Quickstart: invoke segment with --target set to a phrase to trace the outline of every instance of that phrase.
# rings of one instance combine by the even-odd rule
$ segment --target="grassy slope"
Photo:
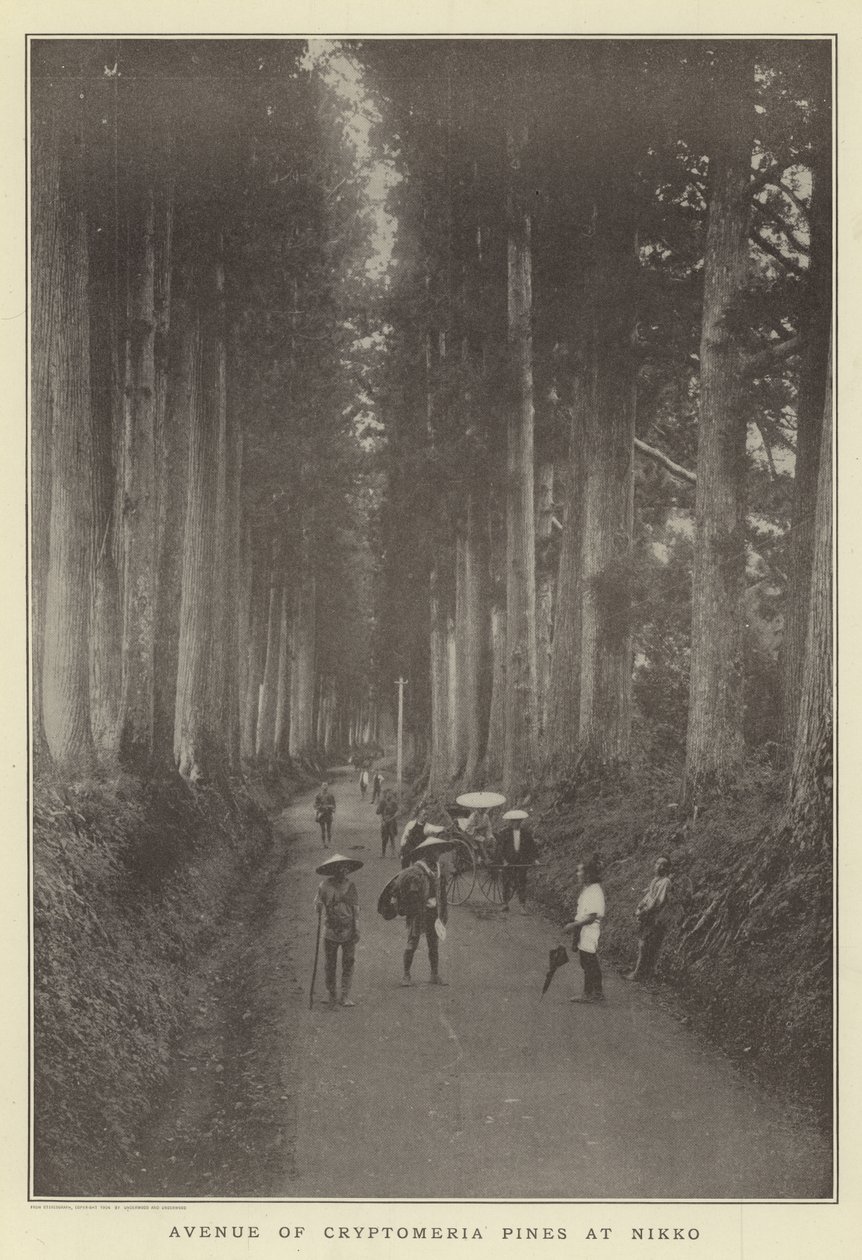
[[[658,782],[596,796],[566,808],[544,803],[545,867],[536,875],[535,894],[561,922],[574,916],[576,864],[591,852],[601,855],[608,912],[600,949],[607,965],[630,969],[637,952],[634,909],[651,876],[656,856],[666,852],[673,858],[677,896],[676,921],[666,940],[655,978],[682,1017],[741,1064],[749,1066],[766,1087],[813,1108],[828,1129],[832,1111],[832,899],[831,852],[800,862],[773,827],[783,804],[779,788],[763,778],[681,831],[667,810],[674,793]]]
[[[237,880],[257,862],[272,842],[266,814],[245,795],[226,800],[213,790],[191,792],[178,782],[147,787],[132,779],[68,789],[36,784],[34,819],[34,1098],[35,1190],[40,1195],[121,1195],[132,1183],[138,1147],[172,1069],[172,1048],[188,1016],[192,975],[214,938]]]

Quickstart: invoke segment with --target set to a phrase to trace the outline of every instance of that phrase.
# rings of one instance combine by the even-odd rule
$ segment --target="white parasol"
[[[462,794],[456,798],[456,804],[475,809],[489,809],[504,805],[506,801],[506,797],[499,793],[487,791],[480,791]]]

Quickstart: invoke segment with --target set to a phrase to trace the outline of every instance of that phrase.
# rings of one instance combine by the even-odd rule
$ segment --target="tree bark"
[[[310,524],[307,520],[303,522],[303,535],[300,551],[300,571],[298,576],[293,631],[293,655],[290,724],[290,757],[308,756],[313,752],[314,738],[314,685],[316,674],[316,582],[312,567]],[[357,739],[362,739],[361,728],[357,732]]]
[[[90,298],[90,354],[92,446],[93,456],[94,561],[90,656],[91,723],[99,760],[110,765],[116,760],[119,746],[122,684],[122,604],[119,573],[116,562],[116,525],[115,514],[117,471],[115,459],[121,425],[121,391],[119,382],[118,329],[116,298],[118,280],[113,235],[107,215],[101,215],[97,204],[89,223],[89,251],[91,263]]]
[[[256,757],[258,764],[269,772],[273,770],[275,755],[275,722],[276,718],[282,596],[285,579],[280,540],[273,538],[270,559],[268,608],[265,657],[261,686],[256,738]]]
[[[523,184],[522,165],[527,143],[526,126],[511,126],[506,138],[509,178],[507,201],[508,259],[508,345],[514,369],[513,398],[507,417],[506,562],[507,585],[505,738],[503,775],[506,794],[514,797],[532,778],[537,762],[535,533],[534,522],[533,389],[532,356],[531,227]]]
[[[487,737],[488,709],[488,688],[483,686],[483,674],[487,666],[489,623],[487,584],[488,563],[487,550],[487,533],[483,499],[475,486],[471,485],[468,494],[466,532],[464,540],[463,609],[464,644],[460,661],[459,711],[463,721],[463,742],[465,759],[464,778],[467,784],[473,783],[484,754]]]
[[[51,456],[50,557],[46,580],[42,669],[42,715],[46,742],[55,767],[68,776],[91,772],[96,762],[90,721],[89,639],[91,588],[94,549],[88,282],[88,231],[79,171],[73,164],[74,135],[68,135],[67,156],[62,166],[58,187],[56,272],[48,280],[55,288],[49,367],[52,423]]]
[[[217,267],[211,254],[202,286],[199,354],[195,354],[193,401],[190,417],[188,493],[183,549],[183,564],[174,749],[176,763],[182,776],[191,782],[209,780],[217,770],[222,754],[222,735],[214,702],[218,680],[213,678],[213,661],[217,583],[216,548],[221,410],[219,362],[222,331]]]
[[[587,395],[586,456],[582,542],[582,575],[581,670],[579,704],[579,754],[589,765],[611,767],[626,763],[630,755],[633,656],[630,599],[634,488],[634,370],[629,341],[634,321],[634,272],[636,264],[634,230],[628,215],[616,212],[612,188],[605,188],[598,206],[589,264],[590,326],[587,350],[591,379]]]
[[[505,541],[502,523],[496,521],[492,508],[489,521],[491,562],[490,623],[491,686],[485,765],[485,777],[488,782],[496,784],[502,782],[505,739],[506,701],[506,597],[505,574]]]
[[[545,459],[538,467],[536,479],[536,536],[537,558],[536,599],[537,623],[537,725],[539,746],[544,746],[548,722],[548,699],[554,619],[555,573],[547,554],[553,531],[553,516],[555,481],[555,467],[553,459]]]
[[[430,576],[429,617],[430,649],[431,716],[431,760],[429,790],[440,793],[446,785],[449,767],[448,760],[448,644],[445,606],[438,568],[435,563]]]
[[[51,514],[52,416],[51,366],[58,329],[59,284],[62,273],[58,208],[60,201],[60,136],[55,104],[38,99],[34,90],[32,121],[31,267],[32,333],[31,456],[31,644],[33,748],[37,752],[45,741],[42,720],[42,683],[46,588],[48,575]]]
[[[782,651],[783,728],[785,745],[790,752],[796,735],[802,689],[815,533],[813,505],[817,496],[818,478],[832,311],[832,165],[828,141],[822,147],[819,161],[814,173],[810,219],[810,261],[807,283],[807,306],[805,342],[797,404],[797,433],[789,581],[785,604],[785,621]]]
[[[546,742],[546,758],[553,775],[566,776],[573,771],[579,752],[582,608],[582,564],[586,468],[585,451],[586,393],[583,379],[576,379],[568,467],[568,490],[564,513],[557,591],[557,607],[554,630],[548,705],[548,724]]]
[[[278,673],[276,687],[276,702],[274,744],[274,754],[276,763],[286,761],[288,756],[291,677],[291,635],[290,596],[288,581],[282,584],[279,637]]]
[[[729,784],[737,771],[743,755],[742,717],[743,635],[742,599],[745,561],[746,420],[743,405],[743,353],[737,315],[746,284],[749,261],[750,180],[753,125],[753,66],[751,49],[744,45],[722,46],[723,68],[719,128],[710,159],[711,192],[704,263],[704,289],[700,360],[700,427],[697,468],[696,519],[693,577],[690,693],[683,800],[689,804]]]
[[[175,765],[174,745],[177,704],[178,662],[186,518],[188,506],[190,460],[190,434],[193,414],[200,405],[200,329],[194,296],[181,281],[175,288],[172,304],[168,394],[161,455],[162,473],[160,491],[160,534],[155,642],[156,668],[154,684],[154,752],[156,765]]]
[[[833,829],[833,643],[832,598],[832,353],[830,338],[826,369],[826,387],[821,437],[815,517],[808,627],[797,730],[789,790],[788,821],[792,842],[798,851],[816,851],[830,846]]]
[[[131,198],[129,229],[129,265],[125,388],[123,480],[124,600],[120,756],[124,765],[144,773],[150,769],[153,751],[157,553],[157,489],[155,368],[155,209],[152,179]]]

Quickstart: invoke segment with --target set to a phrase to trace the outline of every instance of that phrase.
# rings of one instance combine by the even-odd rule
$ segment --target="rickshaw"
[[[462,824],[474,810],[496,808],[506,803],[506,799],[502,794],[491,792],[473,792],[460,795],[453,804],[444,806],[452,822],[449,834],[451,846],[444,859],[446,872],[448,901],[450,905],[459,905],[467,901],[477,885],[484,898],[493,904],[501,906],[504,902],[503,872],[506,864],[496,861],[493,852],[488,852],[476,838],[463,830]]]

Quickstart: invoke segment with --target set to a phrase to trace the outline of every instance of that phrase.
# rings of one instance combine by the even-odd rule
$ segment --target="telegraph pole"
[[[398,688],[397,750],[396,765],[397,793],[400,806],[401,801],[403,754],[403,698],[404,688],[408,681],[400,677],[395,681]]]

